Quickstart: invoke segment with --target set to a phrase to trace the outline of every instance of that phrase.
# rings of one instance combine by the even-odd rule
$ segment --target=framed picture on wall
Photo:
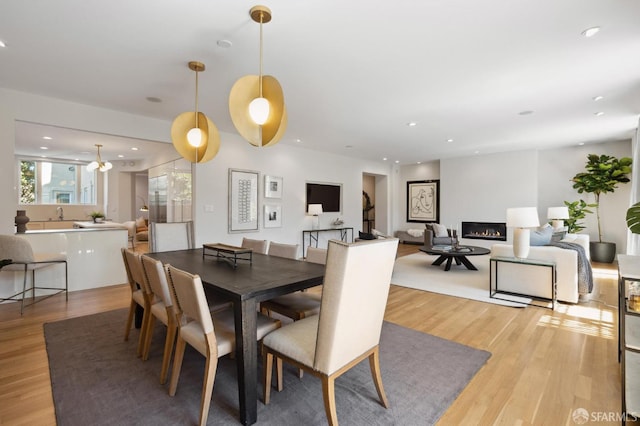
[[[229,169],[229,192],[228,196],[229,200],[229,232],[238,232],[257,231],[259,227],[258,222],[258,192],[259,172],[243,170]]]
[[[281,205],[277,204],[264,204],[264,228],[273,228],[282,227],[282,210]]]
[[[282,192],[283,178],[274,176],[265,175],[264,190],[264,198],[282,198]]]
[[[421,181],[407,181],[407,222],[439,222],[439,180],[425,180]]]

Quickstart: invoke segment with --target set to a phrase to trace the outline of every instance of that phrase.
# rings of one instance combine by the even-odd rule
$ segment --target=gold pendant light
[[[86,168],[89,172],[96,170],[96,169],[102,172],[106,172],[114,166],[109,161],[103,162],[100,153],[100,148],[104,145],[98,144],[94,144],[97,148],[97,155],[96,160],[88,164]]]
[[[182,113],[174,119],[171,129],[171,136],[174,147],[182,157],[193,163],[200,163],[208,161],[214,158],[218,153],[220,146],[220,138],[218,130],[214,123],[204,114],[198,111],[198,73],[205,70],[205,64],[191,60],[187,66],[196,73],[196,83],[195,112],[190,111]]]
[[[231,90],[229,97],[229,104],[230,114],[234,125],[242,137],[255,146],[273,146],[281,139],[285,132],[287,124],[287,115],[282,88],[276,78],[272,76],[263,76],[262,68],[263,58],[263,47],[262,24],[271,21],[271,10],[264,6],[255,6],[250,11],[251,20],[260,23],[260,75],[247,75],[237,80]]]

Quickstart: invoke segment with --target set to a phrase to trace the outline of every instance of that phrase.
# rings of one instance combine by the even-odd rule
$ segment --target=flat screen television
[[[316,183],[306,183],[306,199],[305,212],[308,211],[309,204],[322,204],[323,213],[330,212],[341,212],[341,195],[342,185],[338,184]]]

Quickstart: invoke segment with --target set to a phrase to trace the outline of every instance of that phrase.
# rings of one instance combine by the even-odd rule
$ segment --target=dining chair
[[[263,341],[263,355],[264,403],[268,404],[270,400],[271,381],[273,358],[281,359],[320,378],[322,383],[322,390],[326,416],[330,425],[338,425],[335,401],[335,379],[368,357],[372,376],[380,400],[385,409],[389,406],[380,375],[379,354],[379,342],[398,243],[398,238],[379,240],[372,240],[351,244],[331,239],[328,244],[327,263],[323,287],[323,295],[319,314],[288,324],[266,336]]]
[[[295,321],[313,315],[318,314],[320,307],[321,295],[315,292],[303,291],[298,291],[261,302],[260,307],[261,312],[268,315],[274,312],[289,318]],[[325,265],[327,249],[308,247],[307,257],[306,261]],[[274,243],[277,247],[284,245],[272,242],[269,249],[269,253],[271,256]],[[275,251],[279,253],[284,253],[286,249],[279,248]],[[289,247],[289,254],[293,253],[293,249]],[[297,245],[295,245],[295,252],[297,255]]]
[[[273,242],[270,242],[267,252],[268,255],[275,256],[297,260],[299,244],[289,244]]]
[[[202,282],[200,277],[166,264],[165,270],[178,326],[178,332],[169,389],[169,395],[174,396],[177,390],[180,372],[184,357],[185,348],[187,343],[199,352],[206,358],[199,419],[200,426],[206,424],[214,384],[218,358],[231,353],[235,350],[235,337],[234,314],[231,309],[226,309],[213,313],[209,310]],[[257,339],[261,340],[267,335],[281,326],[280,322],[257,313]],[[276,373],[281,387],[281,371],[279,367]]]
[[[195,244],[194,240],[193,221],[179,222],[165,223],[151,222],[149,232],[150,252],[159,252],[189,249],[194,248]]]
[[[167,328],[161,369],[160,378],[160,383],[164,384],[167,378],[168,370],[177,332],[176,318],[164,268],[162,262],[145,255],[141,255],[144,277],[152,293],[152,301],[150,314],[147,318],[148,323],[144,325],[146,331],[142,357],[143,360],[147,360],[149,356],[151,342],[156,318],[160,320]]]
[[[68,270],[66,253],[35,253],[29,241],[25,238],[12,235],[0,235],[0,272],[23,272],[23,277],[22,290],[8,297],[4,297],[0,298],[0,302],[9,301],[16,301],[20,300],[20,314],[23,315],[24,307],[30,306],[43,300],[65,291],[66,300],[68,301]],[[50,268],[64,264],[64,287],[50,287],[38,286],[36,283],[36,270],[40,271],[46,268]],[[36,300],[36,290],[54,291],[41,297]],[[25,306],[25,299],[30,291],[32,302]],[[29,270],[31,273],[31,286],[27,289]],[[52,275],[51,280],[56,279]]]
[[[142,357],[145,338],[146,328],[151,309],[152,295],[145,278],[139,254],[127,248],[121,248],[124,263],[131,292],[131,300],[126,325],[124,340],[127,341],[132,327],[135,314],[136,306],[140,306],[143,310],[142,324],[140,332],[137,350],[137,355]]]
[[[267,240],[260,240],[245,238],[243,238],[241,245],[242,248],[248,248],[253,250],[253,252],[261,254],[267,254],[269,243]]]

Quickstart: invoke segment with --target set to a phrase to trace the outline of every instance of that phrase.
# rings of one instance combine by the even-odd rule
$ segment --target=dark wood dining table
[[[257,422],[258,351],[256,327],[257,323],[257,310],[260,302],[274,297],[322,284],[324,276],[324,265],[254,253],[252,262],[239,262],[235,268],[228,263],[214,256],[203,256],[203,248],[153,253],[147,254],[151,257],[193,274],[199,275],[203,283],[208,289],[233,302],[236,338],[236,353],[239,399],[240,420],[242,424],[249,425]]]

